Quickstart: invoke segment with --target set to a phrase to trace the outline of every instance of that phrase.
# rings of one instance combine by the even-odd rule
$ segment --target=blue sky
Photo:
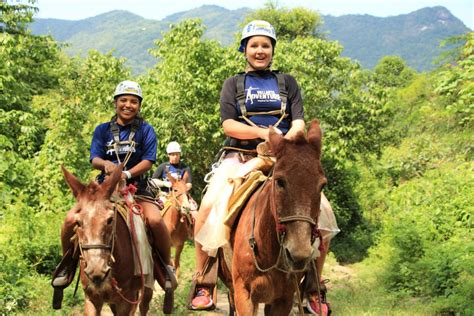
[[[145,18],[159,20],[173,13],[184,11],[206,4],[218,5],[230,9],[236,9],[244,7],[255,9],[262,8],[266,1],[250,0],[177,0],[173,1],[167,0],[37,0],[35,4],[40,10],[36,17],[43,18],[53,18],[75,20],[86,18],[117,9],[130,11]],[[443,6],[447,8],[469,28],[474,30],[474,0],[468,0],[279,0],[278,5],[290,8],[300,6],[317,11],[324,15],[365,14],[382,17],[406,14],[424,7]],[[26,2],[22,0],[6,0],[11,3]]]

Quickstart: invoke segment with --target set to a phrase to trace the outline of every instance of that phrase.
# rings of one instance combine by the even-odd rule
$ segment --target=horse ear
[[[117,165],[113,172],[108,176],[102,184],[101,186],[105,193],[105,197],[106,199],[110,198],[110,197],[115,190],[117,183],[120,181],[123,169],[123,164],[118,164],[120,165]]]
[[[173,186],[176,181],[176,179],[172,176],[170,172],[166,172],[166,176],[168,180],[172,183]]]
[[[319,121],[317,120],[313,120],[310,124],[310,126],[308,130],[308,141],[315,149],[316,150],[318,159],[320,159],[321,153],[321,140],[322,136],[321,129],[319,125]]]
[[[273,154],[273,155],[277,156],[278,153],[283,149],[284,143],[284,138],[282,134],[277,132],[273,127],[274,126],[270,126],[269,140],[270,148]]]
[[[66,182],[71,189],[73,194],[76,199],[77,200],[80,193],[83,192],[86,186],[83,184],[72,174],[63,166],[61,166],[62,171],[64,175],[65,179]]]

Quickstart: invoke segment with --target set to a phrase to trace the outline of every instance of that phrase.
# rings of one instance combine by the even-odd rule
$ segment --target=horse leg
[[[184,241],[180,243],[180,244],[176,246],[174,262],[174,266],[176,275],[177,280],[179,276],[180,262],[180,256],[184,247]]]
[[[264,310],[264,314],[267,316],[267,315],[276,316],[284,316],[289,315],[292,309],[292,297],[289,299],[278,299],[272,302],[272,304],[266,304]]]
[[[136,304],[131,304],[127,302],[123,301],[117,304],[116,305],[116,311],[114,314],[114,315],[123,316],[131,316],[135,315],[135,313],[137,306]]]
[[[234,280],[234,297],[235,309],[238,315],[257,315],[258,305],[253,303],[250,297],[250,292],[246,288],[244,282],[240,279],[236,279],[238,280]]]
[[[99,302],[93,303],[90,299],[90,298],[86,296],[85,300],[84,309],[84,315],[87,316],[100,316],[101,311],[103,304],[102,302],[98,303]]]
[[[232,291],[230,290],[229,289],[227,296],[228,296],[229,312],[229,316],[234,316],[235,314],[235,308],[234,295]]]
[[[147,313],[149,309],[150,302],[152,298],[153,294],[153,290],[147,287],[145,287],[143,297],[139,307],[140,315],[143,316],[147,315]]]

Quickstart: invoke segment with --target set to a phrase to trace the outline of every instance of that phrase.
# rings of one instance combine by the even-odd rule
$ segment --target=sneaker
[[[67,271],[65,270],[66,269],[62,270],[57,274],[52,283],[52,286],[55,287],[62,287],[67,285],[68,279]]]
[[[191,303],[191,305],[192,309],[197,310],[202,310],[210,308],[214,304],[210,294],[209,288],[203,287],[197,288],[197,292]]]
[[[322,312],[321,314],[320,307],[319,298],[317,294],[318,293],[312,293],[308,298],[307,302],[307,306],[306,306],[309,312],[314,315],[327,316],[329,315],[329,307],[327,303],[323,299],[321,302],[321,306]]]

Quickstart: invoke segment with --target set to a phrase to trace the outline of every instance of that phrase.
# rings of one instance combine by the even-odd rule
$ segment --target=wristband
[[[132,177],[131,173],[129,172],[131,171],[121,171],[126,175],[127,179],[131,179]]]

